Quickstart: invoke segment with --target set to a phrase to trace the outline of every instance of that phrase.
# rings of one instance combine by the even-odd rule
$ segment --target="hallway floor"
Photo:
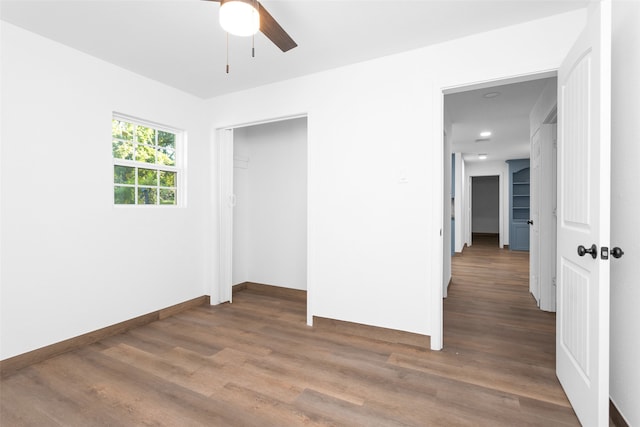
[[[541,311],[537,308],[535,300],[528,290],[529,274],[529,253],[498,248],[497,236],[474,235],[472,245],[452,258],[452,281],[448,289],[448,297],[444,302],[444,351],[454,353],[460,358],[463,368],[451,375],[498,392],[514,394],[504,401],[522,410],[549,415],[549,424],[566,423],[578,425],[577,419],[555,375],[555,314]]]

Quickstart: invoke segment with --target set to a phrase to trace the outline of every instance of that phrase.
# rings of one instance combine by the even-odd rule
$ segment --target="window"
[[[178,205],[179,159],[178,150],[182,132],[140,122],[124,117],[115,116],[112,120],[112,137],[114,201],[114,205]]]

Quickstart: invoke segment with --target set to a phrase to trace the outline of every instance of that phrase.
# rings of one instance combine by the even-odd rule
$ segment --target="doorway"
[[[480,240],[485,244],[490,244],[494,246],[499,246],[500,238],[500,178],[497,174],[490,176],[475,176],[471,177],[471,222],[472,244]]]
[[[306,261],[307,235],[307,123],[306,118],[295,119],[234,129],[233,155],[234,159],[233,190],[235,205],[233,215],[233,272],[232,277],[233,285],[250,282],[306,291],[307,267]]]
[[[297,291],[307,291],[307,181],[308,174],[307,145],[307,117],[302,116],[218,130],[219,142],[218,146],[220,191],[220,270],[219,274],[220,286],[219,302],[232,301],[234,284],[240,289],[248,284],[268,285],[270,289],[281,288]]]
[[[538,128],[549,121],[550,111],[555,111],[557,86],[555,73],[529,77],[522,81],[497,82],[482,87],[458,88],[450,92],[444,91],[444,114],[443,127],[448,133],[445,150],[454,153],[461,161],[460,167],[456,166],[451,182],[465,182],[466,186],[461,208],[456,210],[457,216],[449,235],[445,229],[444,239],[448,240],[453,235],[462,237],[460,248],[456,244],[456,256],[480,241],[484,247],[488,243],[504,250],[521,249],[512,244],[512,239],[525,233],[529,237],[531,220],[534,212],[539,213],[542,199],[547,202],[546,206],[556,205],[549,201],[556,196],[552,189],[555,184],[555,164],[546,163],[539,171],[538,180],[543,176],[549,178],[545,184],[549,191],[541,189],[529,213],[530,199],[530,186],[519,183],[515,197],[509,167],[515,162],[526,162],[528,166],[535,133],[538,138]],[[536,294],[532,292],[540,308],[540,294],[550,295],[556,289],[551,287],[552,276],[547,265],[544,278],[532,272],[530,279],[538,281]],[[538,257],[555,253],[555,241],[548,239],[537,253]],[[536,221],[537,230],[544,229],[540,235],[551,236],[549,221]],[[529,238],[522,256],[529,258]],[[445,259],[443,271],[453,271],[447,264],[452,259]],[[455,282],[455,276],[444,277],[446,283]],[[542,144],[550,148],[554,141],[544,140]],[[540,283],[545,283],[546,293],[540,291]],[[452,193],[452,189],[445,187],[444,194]],[[442,179],[445,186],[449,184],[447,179]],[[517,227],[519,234],[511,233]],[[537,269],[540,260],[535,259]],[[532,183],[531,188],[538,188]]]

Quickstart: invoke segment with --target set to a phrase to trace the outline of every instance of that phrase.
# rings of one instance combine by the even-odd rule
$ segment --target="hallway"
[[[550,423],[564,422],[578,425],[577,420],[555,375],[555,313],[544,312],[538,309],[534,299],[528,291],[529,269],[529,253],[498,248],[497,238],[489,236],[474,236],[473,245],[452,258],[452,279],[444,305],[444,341],[445,351],[459,356],[465,381],[518,396],[517,401],[507,403],[515,405],[523,412],[554,414],[558,418],[549,418]]]

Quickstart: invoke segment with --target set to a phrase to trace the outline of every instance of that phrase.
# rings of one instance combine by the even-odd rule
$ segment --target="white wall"
[[[219,128],[308,112],[309,188],[309,244],[308,319],[314,315],[425,334],[438,333],[442,290],[442,239],[440,235],[443,219],[442,88],[556,69],[585,23],[585,11],[577,11],[404,53],[212,99],[208,103],[208,115]]]
[[[247,281],[297,289],[306,289],[307,269],[307,124],[306,117],[241,128],[234,129],[234,148],[240,148],[247,158],[247,169],[235,168],[234,179],[239,175],[245,175],[240,182],[241,186],[234,185],[237,202],[234,212],[234,284]],[[246,277],[235,277],[237,262],[245,269]]]
[[[640,28],[640,2],[613,1],[612,97],[612,166],[611,247],[620,246],[626,253],[621,259],[611,259],[611,322],[610,387],[611,399],[631,426],[640,426],[640,370],[638,364],[640,357],[640,287],[637,282],[640,275],[640,231],[637,214],[640,210],[640,199],[638,195],[638,171],[640,123],[638,116],[640,109]]]
[[[500,182],[498,176],[480,176],[472,178],[472,233],[492,233],[499,234],[500,230],[500,223],[499,218],[500,208]]]
[[[206,233],[209,207],[207,202],[208,168],[208,129],[202,116],[202,101],[3,22],[1,26],[2,101],[1,214],[1,343],[0,358],[6,358],[122,321],[205,294],[211,272],[208,268],[209,239]],[[184,208],[137,208],[113,206],[113,173],[110,130],[113,110],[182,129],[188,132],[187,187],[188,206]]]
[[[501,214],[499,220],[500,246],[509,245],[509,225],[508,198],[509,194],[508,181],[508,164],[503,161],[484,161],[480,162],[465,162],[465,190],[467,195],[470,195],[470,190],[468,187],[469,177],[492,176],[499,176],[499,182],[500,194],[499,203],[499,210]],[[469,197],[467,197],[465,203],[468,207],[470,201]],[[465,242],[470,245],[472,241]]]

